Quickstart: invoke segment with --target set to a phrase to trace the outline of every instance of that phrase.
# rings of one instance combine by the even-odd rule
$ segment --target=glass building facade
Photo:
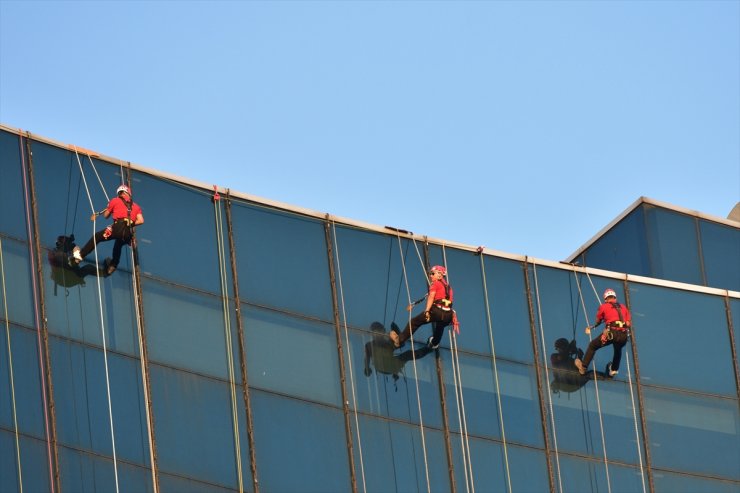
[[[3,126],[0,130],[0,266],[3,340],[0,346],[0,491],[5,492],[488,492],[740,492],[740,380],[737,348],[740,326],[740,293],[735,285],[710,281],[732,261],[737,225],[728,232],[700,222],[702,268],[707,280],[655,278],[654,271],[571,265],[471,247],[335,217],[198,184]],[[600,373],[611,358],[611,348],[597,351],[593,366],[599,373],[584,377],[552,366],[555,340],[565,337],[585,349],[589,341],[582,328],[593,323],[602,292],[609,286],[632,312],[634,327],[618,376],[609,380]],[[135,248],[126,247],[118,272],[104,277],[99,270],[113,243],[105,242],[77,268],[59,262],[59,237],[74,235],[79,246],[106,222],[89,220],[122,181],[130,185],[147,221],[136,231]],[[412,341],[394,352],[386,332],[409,321],[407,305],[427,292],[427,267],[446,264],[462,331],[448,330],[438,351],[426,347],[430,326],[421,327]],[[631,240],[640,245],[653,241],[647,229],[637,227]],[[696,254],[693,243],[682,253],[666,249],[662,255]],[[634,253],[635,266],[646,259]]]

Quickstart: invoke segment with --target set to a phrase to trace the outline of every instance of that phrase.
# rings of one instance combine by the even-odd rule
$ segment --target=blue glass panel
[[[558,486],[562,485],[561,491],[591,492],[596,493],[604,491],[625,492],[649,491],[647,475],[641,472],[639,468],[634,468],[619,466],[612,462],[608,462],[608,471],[603,462],[588,461],[561,454],[557,457],[553,457],[552,463],[555,470],[555,481]]]
[[[18,437],[18,444],[16,448],[16,434],[0,429],[0,492],[14,492],[18,491],[39,492],[50,491],[51,477],[49,473],[49,451],[46,442],[22,436]],[[20,476],[18,471],[17,452],[20,448],[21,465]]]
[[[240,287],[242,300],[271,307],[280,308],[329,321],[333,320],[333,310],[329,276],[327,248],[323,222],[297,215],[235,203],[232,211]]]
[[[56,400],[56,413],[59,443],[85,449],[111,457],[113,453],[112,442],[114,438],[117,458],[144,465],[149,464],[148,434],[141,377],[138,361],[109,352],[107,356],[108,362],[108,377],[111,396],[114,436],[111,436],[109,407],[105,363],[102,351],[51,337],[52,370]]]
[[[653,480],[655,487],[655,491],[661,492],[662,491],[674,493],[736,493],[740,492],[740,482],[734,482],[715,480],[707,478],[700,478],[683,474],[677,474],[660,471],[653,471]]]
[[[258,391],[250,392],[255,426],[254,439],[257,452],[261,490],[283,492],[345,492],[351,489],[350,475],[343,414],[341,410],[325,406],[311,404]],[[286,465],[291,467],[286,474]]]
[[[740,416],[737,399],[719,399],[647,388],[643,388],[648,424],[648,433],[652,455],[652,463],[655,468],[665,468],[740,480],[740,439]]]
[[[130,465],[119,461],[115,466],[112,460],[61,447],[59,451],[61,491],[83,492],[88,491],[124,491],[145,493],[153,491],[151,471],[147,469]]]
[[[641,382],[646,383],[737,396],[732,363],[724,301],[722,297],[654,286],[633,283],[629,285],[634,324],[633,336],[638,348]],[[711,355],[712,365],[679,364],[680,362],[695,361],[699,348],[703,354]]]
[[[485,256],[484,263],[487,288],[492,321],[492,335],[496,358],[507,358],[525,362],[533,362],[532,341],[527,294],[525,282],[525,273],[522,263],[500,258]],[[463,318],[461,324],[465,323]]]
[[[0,232],[23,240],[27,239],[26,214],[19,211],[26,211],[25,204],[20,145],[20,136],[4,131],[0,131],[0,211],[16,211],[12,214],[4,213],[0,215]]]
[[[652,206],[645,205],[646,229],[647,240],[651,263],[651,276],[659,278],[699,285],[704,285],[698,249],[696,219],[692,217],[672,211]]]
[[[158,461],[161,471],[213,484],[217,486],[234,488],[238,486],[239,471],[237,467],[234,422],[232,402],[238,410],[239,448],[243,484],[251,484],[248,448],[241,390],[237,387],[233,397],[227,383],[155,365],[151,365],[150,369]],[[193,446],[198,448],[198,454],[193,453]]]
[[[358,490],[372,492],[399,491],[427,491],[427,469],[429,472],[429,482],[431,491],[450,491],[447,461],[442,434],[437,430],[425,429],[423,443],[419,426],[411,426],[390,421],[359,416],[359,426],[362,431],[361,440],[357,441],[357,435],[353,435],[354,452]],[[356,422],[352,421],[353,429]]]
[[[136,172],[133,176],[133,191],[136,202],[142,207],[145,224],[137,228],[137,243],[140,255],[140,265],[145,274],[165,279],[169,281],[220,294],[220,275],[216,226],[216,210],[211,199],[212,193]],[[230,274],[228,252],[224,258]],[[222,212],[223,227],[226,231],[225,217]],[[232,287],[230,279],[227,286]]]
[[[449,353],[443,351],[447,401],[450,428],[458,432],[466,422],[468,434],[503,439],[496,389],[496,377],[491,359],[460,354],[459,359],[462,382],[463,399],[456,398],[457,392]],[[505,436],[508,441],[543,446],[542,430],[536,380],[533,369],[529,366],[498,361],[496,366],[503,410]],[[464,406],[465,412],[464,417],[461,411]]]
[[[732,324],[734,332],[734,339],[736,346],[740,345],[740,299],[734,298],[730,298],[729,301],[730,311],[732,319]],[[740,354],[735,353],[738,359],[738,363],[740,366]]]
[[[418,260],[415,244],[411,241],[394,236],[336,226],[335,259],[340,259],[336,269],[338,291],[340,298],[340,314],[346,315],[348,324],[354,327],[367,328],[374,322],[379,322],[388,328],[394,320],[401,328],[408,320],[409,315],[406,308],[410,300],[415,301],[427,292],[425,270]],[[410,284],[407,291],[406,280]],[[404,278],[404,265],[407,274]]]
[[[235,489],[221,487],[213,484],[186,478],[165,474],[160,472],[158,476],[160,491],[165,492],[190,493],[218,493],[233,492]],[[251,491],[251,482],[249,485],[245,485],[245,491]]]
[[[699,220],[701,234],[703,262],[708,286],[740,291],[740,229],[703,220]]]
[[[135,356],[139,355],[137,325],[131,274],[123,269],[123,260],[116,274],[107,278],[99,278],[94,275],[87,275],[80,277],[73,271],[44,264],[44,271],[48,328],[51,333],[102,347],[103,341],[101,326],[105,328],[105,343],[107,348]],[[68,288],[63,281],[74,279]],[[88,271],[85,266],[82,272],[94,272],[94,268]]]
[[[4,295],[4,302],[0,307],[0,319],[5,319],[7,309],[7,316],[9,320],[29,327],[36,327],[33,304],[34,295],[32,289],[32,276],[29,257],[28,245],[5,238],[0,238],[0,247],[2,255],[2,266],[0,282],[0,295]]]
[[[21,329],[10,324],[10,346],[12,355],[13,375],[13,384],[15,388],[16,417],[20,432],[30,434],[39,438],[45,438],[44,408],[42,386],[39,368],[38,343],[37,332],[26,329]],[[7,332],[6,324],[4,322],[0,328],[3,337],[0,343],[0,406],[0,424],[10,430],[15,430],[13,415],[12,400]]]
[[[639,275],[650,276],[651,272],[646,239],[643,206],[640,206],[629,214],[590,246],[577,262],[582,265],[620,272],[624,272]]]
[[[227,378],[228,371],[225,339],[223,306],[221,298],[146,279],[142,279],[142,286],[144,297],[144,311],[150,360],[222,378]]]
[[[250,386],[342,406],[336,338],[334,327],[325,323],[296,318],[279,313],[245,306],[242,311],[244,317],[247,360]]]

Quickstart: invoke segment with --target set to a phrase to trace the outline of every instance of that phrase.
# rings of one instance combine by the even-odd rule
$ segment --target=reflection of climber
[[[627,307],[617,302],[616,294],[613,289],[606,289],[603,296],[604,302],[598,309],[595,322],[593,326],[586,327],[585,332],[589,335],[591,330],[606,321],[606,326],[600,337],[593,339],[588,347],[583,361],[577,359],[575,363],[580,373],[585,374],[595,352],[599,349],[608,345],[613,345],[614,352],[612,361],[607,366],[607,375],[613,377],[617,375],[622,355],[622,349],[629,339],[631,323],[631,316]]]
[[[575,363],[575,358],[583,358],[583,351],[579,348],[577,348],[575,339],[569,342],[564,338],[560,338],[555,341],[555,348],[556,352],[552,353],[550,357],[554,375],[554,380],[553,384],[556,390],[560,390],[570,392],[577,390],[585,383],[586,379],[579,373]]]
[[[398,355],[394,355],[394,351],[395,347],[386,333],[384,325],[378,321],[371,324],[371,329],[373,333],[373,340],[365,344],[364,370],[364,374],[369,377],[372,373],[371,362],[377,372],[383,374],[392,375],[394,380],[397,380],[406,362],[412,360],[414,356],[414,352],[410,350],[404,352]],[[420,358],[431,352],[431,348],[425,347],[415,351],[416,357]],[[392,322],[392,329],[398,331],[396,324]]]

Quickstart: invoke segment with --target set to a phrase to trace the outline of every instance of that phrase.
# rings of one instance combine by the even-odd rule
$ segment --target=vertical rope
[[[412,357],[417,398],[417,405],[419,418],[419,422],[424,458],[425,474],[428,493],[432,492],[429,477],[429,470],[422,413],[418,379],[418,375],[414,345],[413,331],[410,330],[410,341],[412,353]],[[411,299],[407,273],[400,236],[398,232],[397,235],[399,249],[407,295],[408,304],[411,305]],[[411,311],[409,311],[408,320],[409,324],[411,321]]]
[[[116,450],[110,386],[110,380],[107,353],[108,353],[103,309],[102,290],[100,276],[96,275],[101,334],[103,346],[104,365],[106,381],[106,388],[108,408],[110,431],[111,434],[115,484],[117,493],[119,490],[119,485]],[[97,216],[95,213],[95,209],[79,155],[75,146],[74,151],[76,156],[88,199],[91,211],[93,214],[93,224],[92,235],[95,245],[94,251],[96,268],[99,264],[97,245],[97,241],[95,240]],[[96,176],[98,174],[93,164]]]
[[[557,432],[555,424],[554,412],[552,398],[552,393],[550,383],[549,368],[545,353],[543,353],[542,357],[544,365],[546,380],[548,400],[549,406],[554,448],[555,454],[558,479],[559,491],[563,492],[562,480],[559,459],[559,454],[557,442]],[[535,289],[537,304],[538,316],[540,328],[541,343],[543,348],[547,347],[544,336],[544,324],[541,309],[541,304],[539,292],[537,270],[537,266],[536,262],[532,262],[535,282]]]
[[[229,299],[223,235],[223,226],[221,213],[220,200],[216,187],[214,186],[215,194],[213,198],[216,232],[220,280],[220,284],[224,324],[224,330],[228,371],[228,382],[231,400],[232,423],[236,461],[238,485],[240,493],[244,491],[239,431],[238,414],[234,366],[233,349],[231,335],[231,326],[228,303]]]
[[[497,363],[492,325],[491,309],[489,303],[489,296],[488,292],[483,251],[479,253],[483,283],[484,296],[489,337],[489,341],[491,346],[492,358],[495,384],[496,388],[497,402],[499,410],[499,424],[501,428],[506,471],[507,491],[512,493],[511,479],[507,443],[504,423],[500,384],[497,367]]]
[[[41,278],[41,261],[34,251],[32,244],[35,240],[36,252],[40,252],[40,243],[38,231],[38,220],[36,215],[35,188],[30,133],[26,137],[26,150],[28,154],[28,173],[27,175],[25,156],[23,145],[23,137],[19,134],[19,142],[23,180],[30,268],[32,273],[31,277],[39,363],[39,370],[41,378],[45,430],[49,471],[50,489],[52,493],[60,489],[59,466],[56,435],[55,408],[49,351],[45,309],[43,297],[43,286],[40,282]]]
[[[363,491],[367,491],[365,476],[363,453],[358,415],[354,375],[349,336],[343,291],[343,287],[341,271],[341,265],[336,231],[335,220],[331,220],[334,251],[336,256],[337,276],[339,287],[340,302],[342,309],[342,322],[344,330],[350,373],[350,381],[352,394],[354,413],[353,411],[359,452],[361,477],[362,481]]]
[[[10,383],[11,391],[12,410],[15,440],[17,469],[19,485],[19,492],[23,493],[23,485],[19,439],[19,431],[17,417],[17,413],[16,398],[14,380],[14,371],[9,321],[7,305],[6,283],[3,253],[2,239],[0,236],[0,276],[2,280],[2,292],[7,345]]]

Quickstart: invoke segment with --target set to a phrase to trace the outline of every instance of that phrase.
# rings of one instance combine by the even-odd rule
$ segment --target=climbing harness
[[[13,423],[13,429],[15,442],[17,471],[18,475],[19,493],[23,493],[23,481],[21,463],[21,454],[19,440],[20,433],[18,426],[14,371],[10,330],[8,312],[6,282],[3,253],[2,237],[0,237],[0,278],[2,281],[2,293],[7,345],[9,373],[10,386]]]
[[[365,478],[364,463],[360,430],[357,401],[355,386],[354,373],[352,361],[352,353],[349,338],[349,331],[347,321],[344,297],[343,294],[343,287],[341,271],[341,265],[337,238],[335,221],[332,218],[331,222],[334,247],[334,252],[336,257],[337,273],[339,284],[339,292],[342,311],[342,325],[343,325],[348,358],[348,365],[350,373],[350,380],[352,392],[353,406],[354,412],[355,430],[357,438],[360,462],[360,469],[363,488],[363,491],[367,491]]]
[[[238,485],[240,493],[244,491],[242,468],[238,410],[237,403],[233,348],[231,336],[231,326],[229,306],[228,277],[225,258],[224,235],[220,196],[216,186],[214,185],[213,205],[216,230],[217,248],[219,267],[221,296],[223,313],[225,342],[228,372],[228,382],[231,401],[232,423],[236,461]]]
[[[492,319],[489,301],[489,295],[487,286],[485,266],[482,248],[479,252],[482,279],[483,285],[489,340],[491,348],[494,379],[496,390],[497,403],[499,412],[499,425],[501,428],[505,465],[507,492],[512,493],[511,476],[509,462],[507,442],[504,422],[502,401],[501,400],[501,391],[497,366],[497,362],[492,325]]]

